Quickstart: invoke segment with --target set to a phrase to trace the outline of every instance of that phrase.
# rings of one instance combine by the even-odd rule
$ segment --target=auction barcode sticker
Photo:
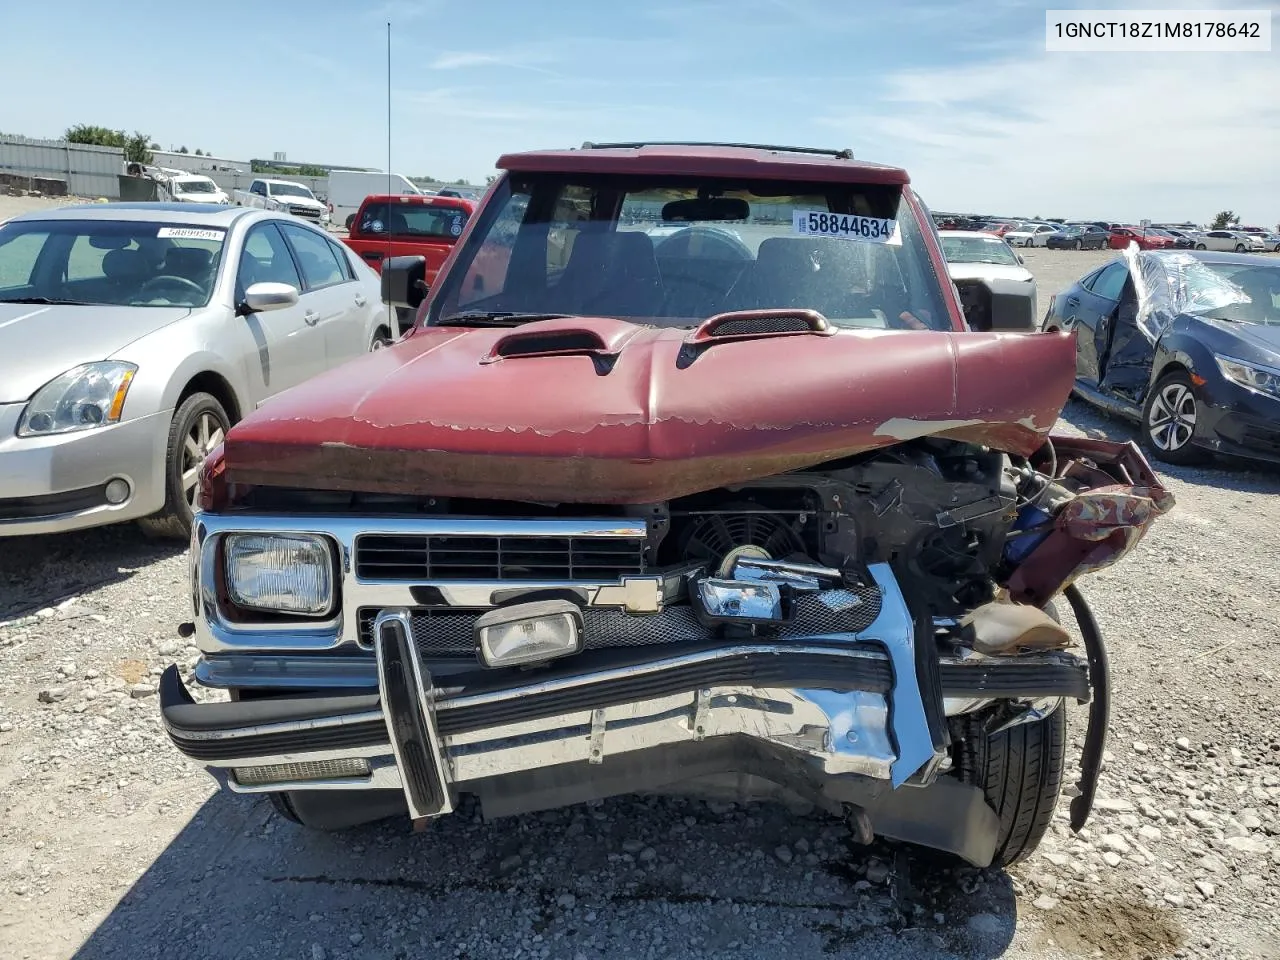
[[[895,243],[897,223],[891,219],[882,219],[857,215],[812,211],[794,210],[793,215],[793,232],[797,234],[829,237],[841,239],[889,243]]]
[[[188,239],[220,241],[225,238],[225,231],[216,229],[185,227],[161,227],[157,232],[157,238]]]

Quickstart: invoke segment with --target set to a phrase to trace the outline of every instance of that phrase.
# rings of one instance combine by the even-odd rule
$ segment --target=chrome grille
[[[589,608],[584,609],[585,649],[593,650],[690,642],[708,639],[708,633],[688,606],[672,606],[657,615],[635,616],[611,609]],[[874,585],[852,587],[799,598],[794,620],[778,634],[781,639],[825,633],[859,632],[868,628],[880,614],[882,594]],[[424,659],[462,659],[474,656],[473,627],[475,619],[485,611],[442,608],[414,608],[410,611],[414,641]],[[379,610],[363,607],[358,613],[360,643],[367,646],[372,643],[372,624]]]
[[[621,537],[577,537],[465,535],[369,534],[358,537],[355,548],[355,567],[358,578],[373,580],[400,581],[497,580],[607,581],[644,571],[645,540]]]

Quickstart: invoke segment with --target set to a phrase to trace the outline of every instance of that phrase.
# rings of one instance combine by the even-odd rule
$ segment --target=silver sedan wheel
[[[1153,400],[1148,415],[1148,430],[1152,443],[1162,451],[1177,452],[1189,443],[1194,433],[1197,416],[1196,401],[1190,389],[1182,383],[1173,382],[1162,388]]]
[[[212,412],[203,412],[196,419],[184,440],[182,458],[182,485],[185,498],[190,508],[194,511],[197,499],[199,474],[205,458],[212,449],[222,442],[224,435],[223,426]]]

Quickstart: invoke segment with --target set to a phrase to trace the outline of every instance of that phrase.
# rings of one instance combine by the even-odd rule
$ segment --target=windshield
[[[0,227],[0,302],[58,303],[140,306],[203,306],[209,302],[223,246],[225,230],[189,225],[103,220],[14,221]]]
[[[216,184],[209,180],[192,180],[188,181],[175,181],[174,184],[176,192],[185,193],[212,193],[216,192],[217,188]]]
[[[295,196],[313,199],[313,196],[308,189],[299,185],[286,183],[274,183],[269,185],[270,195],[275,196]]]
[[[987,237],[971,237],[945,236],[941,238],[944,255],[950,263],[984,263],[1018,265],[1015,253],[1003,240]]]
[[[918,223],[897,186],[719,181],[690,177],[568,177],[556,174],[520,174],[504,178],[432,301],[427,323],[462,322],[496,314],[615,316],[665,327],[690,327],[717,313],[764,309],[814,309],[839,327],[952,329]]]
[[[1223,262],[1202,260],[1187,253],[1143,254],[1126,251],[1125,256],[1139,296],[1138,325],[1153,342],[1178,315],[1187,314],[1242,323],[1280,325],[1280,264],[1257,265],[1235,261]]]
[[[462,233],[469,215],[466,209],[442,205],[438,206],[421,203],[392,203],[389,211],[387,202],[373,202],[366,205],[362,213],[358,229],[360,233],[385,234],[396,237],[429,238],[450,241],[456,240]]]

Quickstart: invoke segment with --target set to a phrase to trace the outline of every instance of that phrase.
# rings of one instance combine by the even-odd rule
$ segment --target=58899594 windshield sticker
[[[186,239],[220,241],[225,238],[225,230],[190,227],[160,227],[157,232],[157,238]]]
[[[883,243],[896,245],[901,243],[896,221],[850,214],[833,213],[816,211],[793,210],[793,232],[798,235],[828,237],[838,239]]]

